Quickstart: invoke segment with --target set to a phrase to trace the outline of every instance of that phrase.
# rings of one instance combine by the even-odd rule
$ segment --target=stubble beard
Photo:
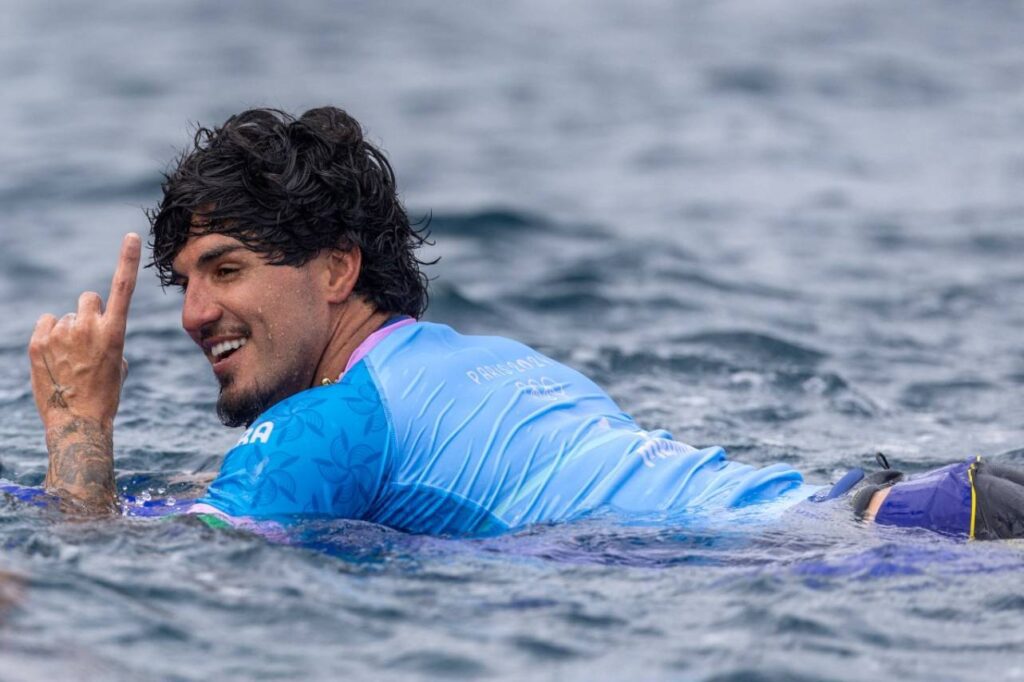
[[[234,376],[230,374],[218,378],[220,383],[220,391],[216,407],[218,417],[225,426],[230,427],[249,426],[263,413],[280,401],[308,387],[308,381],[304,384],[297,376],[297,372],[285,372],[285,376],[279,378],[269,385],[255,381],[252,390],[237,390],[233,392],[228,390],[234,383]]]
[[[254,389],[250,391],[232,393],[227,390],[233,385],[233,377],[227,376],[220,381],[220,391],[216,406],[218,417],[225,426],[230,427],[249,426],[261,414],[272,405],[273,396],[257,383]]]

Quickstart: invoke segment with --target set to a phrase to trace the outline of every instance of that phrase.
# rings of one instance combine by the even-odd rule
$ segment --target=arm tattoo
[[[112,513],[116,508],[116,497],[113,464],[113,451],[112,428],[105,428],[96,420],[74,416],[70,421],[50,430],[45,436],[49,453],[49,466],[44,483],[46,489],[58,494],[64,501],[73,502],[92,513]]]
[[[68,406],[64,398],[63,394],[66,389],[59,385],[55,384],[54,390],[47,403],[52,407],[67,409]]]
[[[64,392],[68,389],[57,382],[44,355],[43,359],[44,365],[54,387],[53,392],[48,400],[48,404],[52,407],[56,407],[65,409],[69,408],[64,397]]]

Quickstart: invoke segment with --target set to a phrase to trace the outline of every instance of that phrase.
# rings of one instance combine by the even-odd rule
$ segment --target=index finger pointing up
[[[123,328],[126,323],[130,302],[135,287],[141,255],[141,239],[137,233],[128,233],[124,238],[121,248],[118,265],[114,274],[104,316],[109,321],[118,324]]]

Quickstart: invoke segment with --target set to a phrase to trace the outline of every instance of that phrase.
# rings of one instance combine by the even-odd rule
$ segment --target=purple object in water
[[[968,469],[973,459],[946,466],[911,478],[893,486],[875,517],[876,523],[896,526],[925,528],[951,535],[967,535],[970,531],[971,497],[971,486],[968,476]]]

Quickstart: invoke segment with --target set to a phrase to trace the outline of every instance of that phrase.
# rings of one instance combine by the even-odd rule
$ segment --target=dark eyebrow
[[[218,259],[227,254],[237,250],[246,249],[245,245],[235,244],[225,244],[211,249],[202,254],[197,260],[197,267],[201,267],[209,263]]]

